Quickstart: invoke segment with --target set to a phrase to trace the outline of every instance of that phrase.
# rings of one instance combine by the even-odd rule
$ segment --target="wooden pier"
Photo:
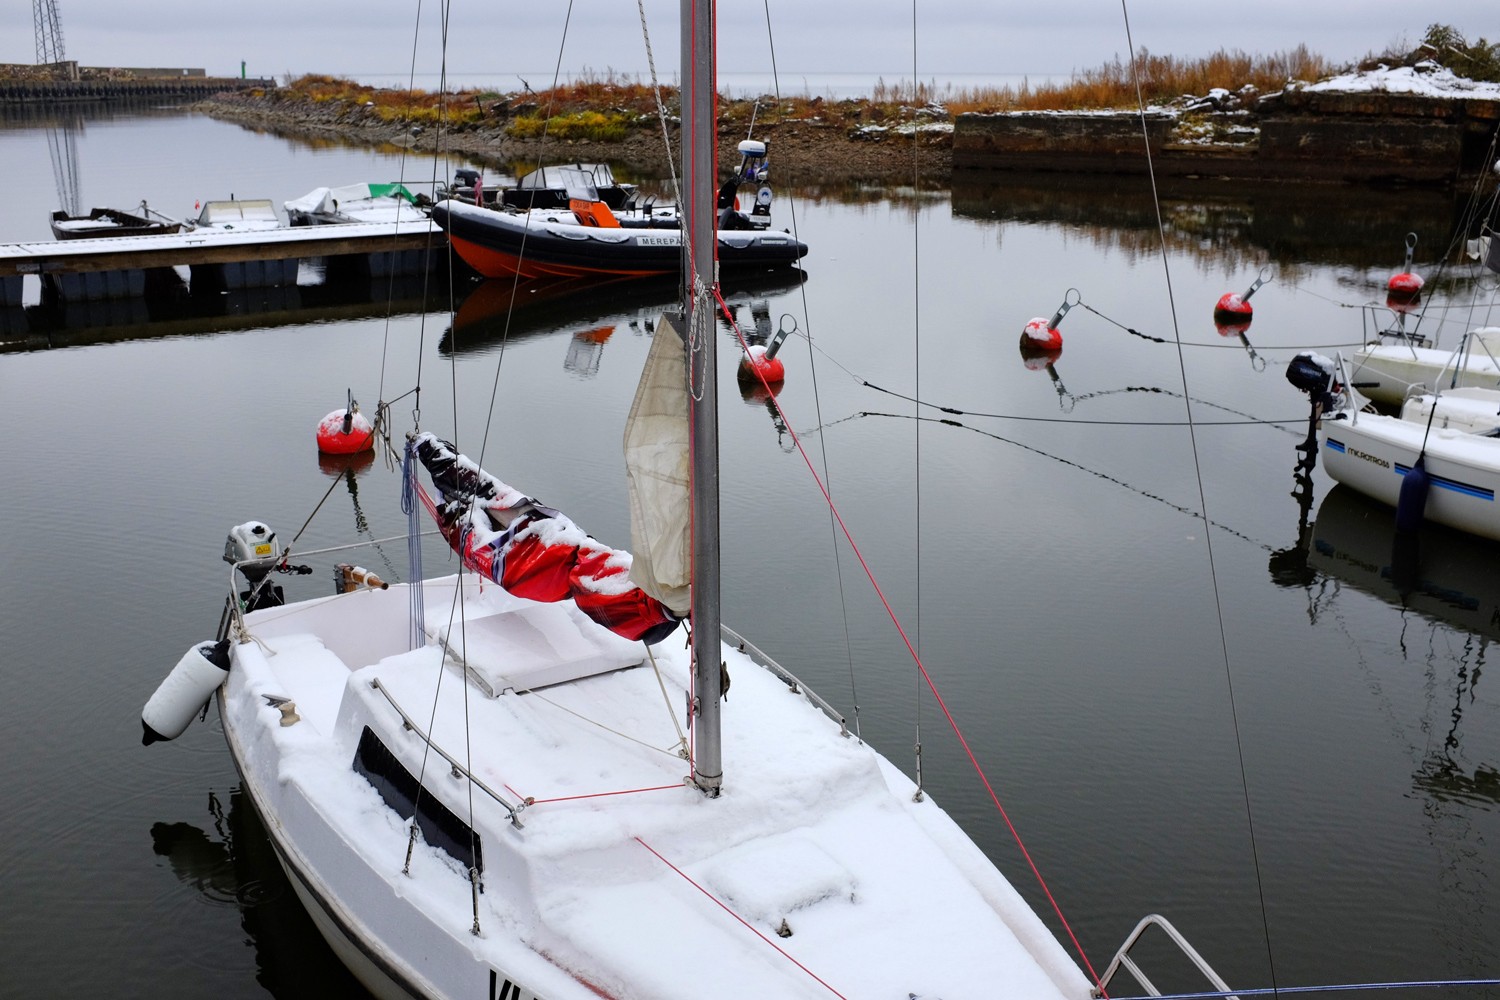
[[[151,272],[186,265],[195,285],[203,280],[225,289],[296,284],[298,262],[315,258],[358,258],[374,277],[428,269],[431,256],[445,246],[444,233],[428,219],[398,223],[355,223],[238,231],[198,230],[164,235],[0,244],[0,284],[16,289],[25,275],[39,275],[55,295],[74,300],[117,298],[147,294]]]

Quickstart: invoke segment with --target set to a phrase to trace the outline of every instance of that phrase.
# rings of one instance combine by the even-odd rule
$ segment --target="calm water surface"
[[[796,324],[781,401],[864,552],[1096,968],[1144,913],[1167,914],[1235,987],[1497,976],[1500,902],[1490,847],[1500,836],[1500,716],[1486,671],[1500,616],[1495,547],[1441,533],[1425,537],[1419,581],[1400,595],[1390,578],[1390,512],[1293,478],[1306,407],[1282,375],[1296,347],[1352,345],[1413,229],[1429,273],[1459,206],[1425,194],[1296,195],[1237,190],[1167,191],[1168,272],[1140,186],[1005,179],[927,191],[803,190],[794,202],[809,277],[734,290],[741,321]],[[292,536],[327,493],[299,548],[400,534],[396,475],[379,462],[349,471],[318,461],[312,429],[351,390],[368,407],[421,386],[420,421],[615,545],[629,541],[619,438],[654,316],[672,292],[643,286],[527,304],[506,329],[502,288],[481,287],[450,314],[408,283],[387,319],[383,289],[320,288],[310,267],[301,289],[161,307],[123,304],[6,313],[0,373],[3,686],[0,996],[343,996],[353,987],[297,905],[242,794],[213,712],[173,744],[140,747],[138,709],[186,647],[214,632],[228,572],[219,555],[229,526],[255,517]],[[926,785],[1040,909],[1046,903],[847,549],[834,543],[828,515],[784,424],[760,400],[739,398],[724,334],[724,618],[859,720],[863,735],[910,772],[920,738]],[[286,200],[319,185],[448,175],[451,164],[293,142],[183,113],[88,118],[77,136],[83,203],[187,213],[194,200],[235,194]],[[0,207],[3,240],[42,239],[55,194],[43,127],[32,121],[0,131],[10,195]],[[1022,364],[1016,338],[1029,317],[1050,315],[1073,287],[1084,300],[1062,323],[1067,348],[1049,371]],[[1249,343],[1216,332],[1210,306],[1225,291],[1243,291],[1266,265],[1275,279],[1257,293]],[[404,579],[405,545],[393,541],[362,555],[365,566]],[[287,584],[298,598],[324,593],[323,574]],[[1468,299],[1475,287],[1437,285],[1434,303]],[[441,547],[427,547],[428,571],[449,567]],[[1440,331],[1450,344],[1465,321],[1453,315]],[[1197,431],[1185,427],[1184,372]],[[1162,985],[1198,986],[1168,970]]]

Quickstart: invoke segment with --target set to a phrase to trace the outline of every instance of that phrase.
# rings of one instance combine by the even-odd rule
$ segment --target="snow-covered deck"
[[[439,937],[473,963],[437,963],[455,991],[472,991],[483,969],[500,969],[548,1000],[599,995],[652,997],[801,996],[1086,997],[1089,985],[1034,912],[932,799],[913,803],[911,781],[769,672],[725,647],[732,684],[724,712],[725,793],[713,801],[683,783],[690,764],[676,753],[688,682],[686,652],[676,635],[655,647],[657,660],[523,693],[488,694],[504,684],[469,682],[437,644],[405,652],[405,586],[252,614],[249,626],[259,642],[239,646],[225,697],[226,730],[263,805],[282,812],[269,826],[293,845],[306,836],[305,864],[340,896],[367,900],[367,931],[399,953],[425,939],[392,914],[418,899]],[[402,728],[396,706],[444,752],[511,804],[528,800],[518,829],[503,805],[468,785],[436,753],[426,753],[424,784],[482,837],[485,891],[478,898],[481,937],[473,937],[470,887],[460,862],[420,844],[411,879],[401,874],[408,826],[350,766],[356,743],[369,725],[414,774],[423,771],[424,735]],[[462,617],[474,623],[517,602],[492,586],[465,588]],[[452,583],[427,594],[428,627],[448,619]],[[287,727],[270,699],[294,700],[300,721]],[[450,649],[466,630],[449,628]]]

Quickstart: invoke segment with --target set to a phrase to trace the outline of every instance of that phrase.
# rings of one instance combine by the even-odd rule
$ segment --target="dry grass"
[[[962,112],[1128,108],[1137,105],[1137,75],[1142,99],[1148,104],[1167,104],[1187,95],[1201,96],[1218,87],[1233,92],[1249,87],[1263,93],[1278,90],[1292,79],[1315,80],[1333,71],[1326,60],[1301,47],[1266,57],[1224,50],[1193,61],[1141,52],[1134,66],[1117,60],[1062,82],[1001,88],[937,88],[933,83],[878,82],[868,98],[839,100],[808,95],[719,100],[720,124],[725,131],[750,130],[751,121],[768,125],[789,121],[813,122],[841,128],[901,123],[923,118],[943,120]],[[585,71],[579,78],[558,86],[507,94],[468,90],[446,95],[369,87],[339,77],[307,75],[289,81],[277,92],[279,99],[329,103],[387,121],[455,128],[501,126],[518,138],[550,137],[618,141],[634,128],[656,128],[657,102],[650,86],[607,70],[602,74]],[[664,87],[661,98],[669,116],[678,115],[678,92]]]
[[[1041,110],[1080,110],[1136,107],[1138,77],[1141,100],[1150,106],[1169,103],[1187,95],[1201,96],[1218,87],[1235,93],[1248,85],[1262,94],[1279,90],[1292,80],[1314,81],[1335,71],[1325,59],[1302,47],[1264,57],[1222,50],[1203,58],[1190,60],[1154,55],[1142,49],[1134,65],[1118,60],[1078,74],[1064,82],[1032,85],[1026,82],[1015,88],[936,88],[933,84],[878,83],[872,100],[878,105],[901,104],[911,106],[944,105],[951,113]]]

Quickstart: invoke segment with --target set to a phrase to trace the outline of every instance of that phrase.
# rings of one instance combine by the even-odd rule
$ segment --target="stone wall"
[[[1145,144],[1140,116],[1134,114],[1064,113],[963,114],[956,117],[953,141],[954,168],[1138,175],[1147,169],[1145,150],[1149,146],[1151,167],[1164,176],[1202,176],[1290,181],[1373,182],[1450,185],[1488,173],[1493,155],[1493,142],[1500,119],[1500,102],[1489,100],[1441,99],[1383,93],[1329,94],[1293,90],[1265,102],[1250,119],[1257,133],[1251,142],[1231,144],[1174,141],[1176,114],[1147,115]]]

